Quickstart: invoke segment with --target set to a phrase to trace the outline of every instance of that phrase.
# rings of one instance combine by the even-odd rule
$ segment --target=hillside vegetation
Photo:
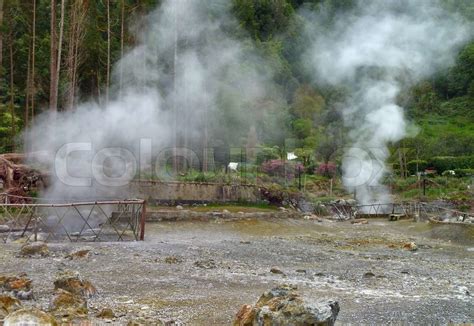
[[[137,43],[135,31],[140,30],[141,17],[155,8],[160,1],[105,0],[101,1],[55,1],[37,0],[27,1],[5,0],[0,3],[1,20],[0,97],[0,148],[1,152],[20,151],[27,147],[21,135],[22,129],[33,123],[36,116],[49,109],[72,110],[82,101],[94,101],[104,106],[110,93],[115,91],[111,86],[114,74],[113,66],[125,52]],[[224,142],[226,146],[258,146],[262,148],[263,161],[278,158],[283,149],[295,151],[308,172],[314,171],[320,163],[339,162],[346,135],[338,105],[345,97],[345,89],[324,85],[304,67],[303,51],[308,38],[305,25],[309,18],[305,12],[325,12],[323,26],[332,26],[341,14],[355,6],[356,1],[318,0],[232,0],[232,15],[236,21],[226,32],[231,37],[253,42],[261,55],[272,67],[276,93],[283,94],[284,102],[278,109],[279,130],[260,128],[254,129],[244,121],[236,121],[226,108],[232,105],[232,98],[223,98],[221,103],[223,125],[237,133]],[[413,124],[411,136],[391,146],[393,153],[391,161],[396,171],[403,175],[413,173],[413,166],[430,167],[434,157],[472,157],[474,153],[474,41],[459,48],[454,66],[438,73],[412,87],[403,90],[398,101],[406,110],[406,115]],[[441,0],[442,5],[470,24],[474,23],[474,3],[470,1]],[[59,46],[63,52],[58,65],[51,56],[52,51],[57,51]],[[449,166],[449,169],[474,169],[471,159],[469,164]],[[262,104],[261,110],[266,111],[266,104]],[[57,91],[51,88],[57,84]],[[324,33],[323,29],[314,32]]]

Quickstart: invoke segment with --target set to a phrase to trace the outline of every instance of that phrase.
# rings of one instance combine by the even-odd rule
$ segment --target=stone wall
[[[235,202],[239,201],[256,202],[261,199],[260,190],[257,186],[251,185],[235,185],[211,183],[183,182],[140,181],[134,181],[129,185],[128,196],[145,199],[150,202]]]
[[[224,219],[228,220],[237,219],[250,219],[279,218],[283,219],[292,218],[299,218],[303,217],[302,213],[295,210],[286,209],[284,210],[275,210],[252,212],[230,212],[225,210],[223,211],[213,211],[203,212],[184,209],[180,210],[172,209],[167,210],[161,209],[158,211],[147,211],[147,222],[174,221],[206,221],[218,219]]]

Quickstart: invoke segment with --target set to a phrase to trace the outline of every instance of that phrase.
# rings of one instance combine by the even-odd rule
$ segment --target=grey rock
[[[244,305],[239,311],[233,324],[234,326],[249,325],[255,326],[266,325],[282,326],[287,325],[325,325],[330,326],[334,325],[340,309],[338,301],[332,300],[306,303],[300,296],[295,286],[286,285],[282,285],[264,293],[254,306],[248,305]]]

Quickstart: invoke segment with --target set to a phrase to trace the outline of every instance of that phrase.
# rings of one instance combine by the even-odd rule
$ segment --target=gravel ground
[[[187,325],[229,325],[242,304],[253,304],[262,292],[282,283],[296,284],[307,300],[332,298],[339,301],[341,308],[337,324],[409,324],[418,325],[474,322],[474,238],[470,228],[438,226],[408,221],[389,222],[384,220],[371,220],[366,225],[355,225],[345,222],[280,219],[248,219],[235,221],[218,220],[209,222],[164,222],[147,224],[145,242],[50,244],[51,256],[44,258],[16,258],[20,244],[0,244],[0,274],[15,274],[26,272],[33,281],[36,299],[27,303],[46,309],[52,296],[55,273],[64,268],[78,271],[98,288],[98,294],[89,301],[91,317],[102,308],[112,308],[118,317],[110,323],[121,325],[132,319],[142,318],[152,324],[155,319],[175,320]],[[93,254],[86,258],[71,260],[64,258],[71,250],[91,246]],[[406,242],[415,242],[419,250],[409,251],[402,248]],[[98,325],[106,322],[90,317]],[[270,273],[271,268],[279,269],[281,273]]]

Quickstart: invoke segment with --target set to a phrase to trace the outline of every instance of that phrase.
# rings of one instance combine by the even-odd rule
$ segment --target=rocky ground
[[[455,226],[436,226],[408,221],[389,222],[384,220],[369,220],[368,224],[297,219],[247,219],[227,221],[218,218],[211,222],[164,222],[147,224],[146,241],[113,243],[69,243],[49,244],[49,254],[32,258],[18,256],[21,244],[0,244],[0,275],[18,275],[25,272],[32,281],[34,300],[22,300],[23,305],[32,305],[45,310],[49,309],[58,272],[69,270],[76,271],[95,286],[98,292],[88,299],[89,319],[96,322],[123,325],[132,320],[153,324],[157,320],[171,320],[187,325],[229,325],[243,304],[253,304],[263,292],[283,283],[297,285],[306,301],[333,299],[339,301],[340,311],[336,324],[411,324],[418,325],[474,322],[474,236],[471,229]],[[71,252],[85,247],[89,254],[66,257]],[[104,308],[113,309],[101,318],[95,316]]]

